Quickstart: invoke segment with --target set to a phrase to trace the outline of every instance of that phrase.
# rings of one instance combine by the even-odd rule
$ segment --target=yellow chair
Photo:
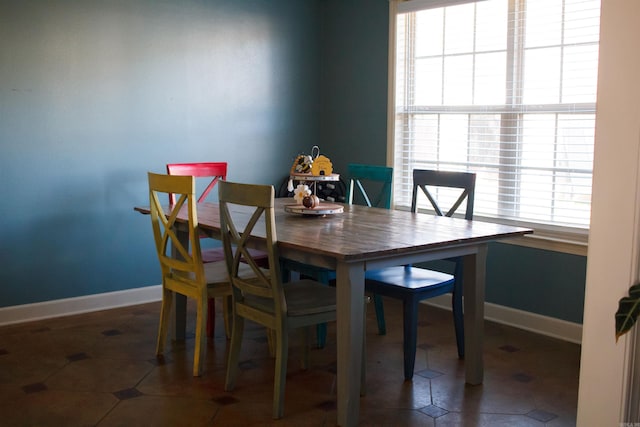
[[[225,262],[221,261],[203,264],[200,243],[196,205],[194,176],[173,176],[150,173],[148,175],[151,219],[156,249],[161,268],[163,293],[156,352],[159,357],[163,354],[170,321],[170,315],[175,292],[195,299],[197,303],[197,314],[195,332],[195,346],[193,370],[193,376],[201,376],[206,342],[207,303],[209,298],[230,296],[231,292]],[[188,214],[188,240],[181,240],[175,228],[177,216],[185,207]],[[168,193],[176,195],[175,203],[164,208],[160,200],[167,200]],[[240,274],[244,272],[250,274],[251,269],[245,266],[239,268]],[[225,322],[231,321],[226,317]]]
[[[336,300],[335,289],[313,280],[301,280],[283,284],[281,280],[274,208],[274,190],[272,186],[234,183],[223,181],[219,183],[219,197],[223,246],[233,293],[233,324],[225,388],[226,392],[234,389],[238,371],[239,356],[245,318],[264,326],[273,331],[275,351],[275,371],[273,409],[273,418],[278,419],[283,416],[284,398],[288,352],[288,333],[295,328],[305,328],[336,319]],[[269,270],[261,270],[247,246],[251,233],[266,236]],[[241,277],[241,256],[246,262],[252,269],[256,277],[247,281]],[[308,343],[305,339],[303,367],[307,365]],[[237,248],[234,254],[231,248]]]

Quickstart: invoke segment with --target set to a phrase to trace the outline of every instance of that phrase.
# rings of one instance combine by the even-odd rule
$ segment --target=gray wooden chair
[[[319,324],[336,320],[336,300],[335,289],[313,280],[304,279],[283,284],[281,278],[274,208],[274,190],[272,186],[234,183],[222,181],[219,185],[219,196],[222,238],[228,272],[232,284],[233,306],[233,323],[225,387],[227,391],[233,390],[236,382],[245,318],[257,323],[273,331],[275,351],[275,370],[273,408],[273,419],[280,419],[283,415],[288,352],[288,336],[291,329],[306,328]],[[250,237],[252,233],[266,237],[269,270],[262,269],[249,250]],[[256,276],[248,280],[240,274],[241,256]],[[303,365],[307,365],[308,344],[305,339]]]

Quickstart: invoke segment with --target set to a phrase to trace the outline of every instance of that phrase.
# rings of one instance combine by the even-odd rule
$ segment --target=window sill
[[[533,233],[525,236],[501,240],[499,241],[503,243],[527,247],[570,254],[582,256],[587,256],[588,242],[581,239],[560,238],[542,234],[537,234],[537,230]]]
[[[588,231],[584,230],[576,232],[567,228],[548,226],[542,229],[540,224],[526,223],[504,220],[497,220],[493,218],[480,217],[476,216],[473,220],[497,223],[508,225],[530,228],[534,230],[533,234],[529,234],[519,237],[503,239],[498,242],[509,244],[539,249],[582,256],[587,256],[588,244]],[[433,215],[433,211],[421,209],[418,211]],[[409,207],[400,207],[396,206],[395,209],[409,211]]]

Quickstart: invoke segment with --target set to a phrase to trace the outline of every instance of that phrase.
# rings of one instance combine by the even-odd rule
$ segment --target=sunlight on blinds
[[[410,206],[412,169],[469,170],[477,173],[475,216],[527,223],[582,229],[589,227],[597,80],[600,0],[486,0],[443,7],[440,2],[427,9],[398,14],[396,19],[394,161],[394,197],[396,206]],[[421,5],[433,5],[433,1],[422,1]],[[413,2],[402,3],[410,9]]]

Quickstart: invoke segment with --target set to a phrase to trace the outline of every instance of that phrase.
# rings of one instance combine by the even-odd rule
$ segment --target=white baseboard
[[[485,302],[485,319],[491,321],[551,337],[574,343],[581,344],[582,332],[582,325],[580,324],[512,308],[491,303]],[[447,294],[424,301],[423,303],[439,307],[451,311],[451,295]]]
[[[0,326],[102,310],[159,301],[161,300],[161,285],[146,287],[58,300],[0,308]],[[507,325],[570,342],[580,344],[582,335],[582,325],[575,323],[490,303],[485,303],[485,319]],[[444,309],[451,310],[451,295],[443,295],[424,302]]]
[[[0,308],[0,326],[39,320],[50,318],[84,313],[153,302],[162,300],[162,285],[151,286],[71,298]]]

